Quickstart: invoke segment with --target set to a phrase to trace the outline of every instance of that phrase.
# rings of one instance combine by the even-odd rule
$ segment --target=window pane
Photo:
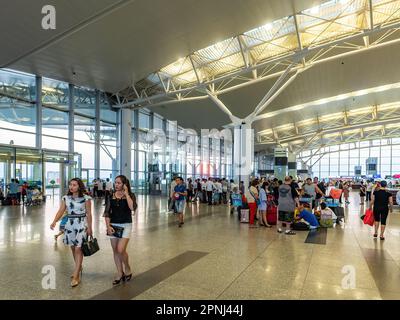
[[[64,151],[68,151],[68,139],[63,139],[51,137],[43,135],[42,138],[42,144],[43,148],[48,149],[59,150]]]
[[[104,93],[100,93],[100,119],[105,121],[114,123],[115,125],[117,122],[117,112],[114,110],[112,110],[106,94]],[[131,111],[133,115],[133,113],[135,112]]]
[[[74,146],[74,151],[78,153],[82,154],[82,168],[90,169],[94,169],[95,166],[94,163],[95,146],[94,144],[78,142],[75,141]]]
[[[42,100],[43,106],[47,105],[48,106],[52,106],[64,111],[68,111],[69,107],[69,87],[67,83],[47,78],[43,78],[42,83]]]
[[[79,87],[75,87],[74,90],[75,109],[75,113],[86,115],[93,117],[95,116],[96,96],[96,95],[95,91],[90,89]]]
[[[12,141],[14,145],[25,146],[34,147],[36,142],[36,138],[35,134],[30,134],[22,132],[18,132],[13,130],[8,130],[0,129],[0,143],[3,144],[8,144]]]
[[[74,139],[77,140],[90,142],[94,142],[95,140],[95,122],[93,119],[80,116],[79,116],[75,114],[74,121]]]
[[[42,135],[49,135],[53,136],[58,137],[68,138],[68,113],[66,112],[56,110],[48,108],[43,108],[42,113]]]

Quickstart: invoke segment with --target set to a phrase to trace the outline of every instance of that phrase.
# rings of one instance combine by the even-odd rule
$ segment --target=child
[[[61,220],[59,228],[59,233],[53,237],[55,238],[55,241],[57,241],[58,237],[64,234],[65,230],[65,225],[66,225],[68,221],[68,217],[66,212],[64,216]]]
[[[299,211],[299,213],[296,219],[298,221],[302,219],[304,219],[309,225],[311,230],[312,229],[317,229],[319,226],[317,219],[313,213],[306,209],[309,209],[309,203],[300,202]]]

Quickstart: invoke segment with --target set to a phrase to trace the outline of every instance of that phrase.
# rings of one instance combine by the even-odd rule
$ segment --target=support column
[[[61,198],[64,194],[66,194],[66,185],[65,178],[66,180],[65,173],[65,165],[64,163],[60,163],[59,165],[60,183],[60,192],[59,194]]]
[[[100,175],[100,91],[96,89],[95,108],[95,177],[96,179],[101,176]]]
[[[205,129],[201,129],[201,171],[202,177],[207,178],[211,176],[212,175],[210,171],[210,156],[209,135],[209,130]]]
[[[35,145],[37,149],[42,149],[42,77],[38,76],[36,76],[36,141]]]
[[[251,127],[251,123],[243,123],[235,128],[234,133],[234,160],[233,164],[234,170],[234,178],[239,184],[242,180],[244,183],[244,189],[248,188],[250,180],[250,176],[252,171],[252,167],[254,155],[254,132]]]
[[[68,179],[72,179],[75,175],[73,162],[74,160],[74,86],[71,84],[69,84],[69,91],[68,89],[69,97],[69,105],[68,132],[68,147],[69,159],[70,161],[68,165]],[[79,172],[79,176],[81,174],[80,170]]]
[[[162,168],[161,168],[163,175],[164,180],[166,177],[167,170],[166,161],[167,156],[167,151],[165,148],[162,153]],[[167,120],[165,119],[163,119],[162,124],[162,129],[165,135],[166,138],[167,136]]]
[[[127,108],[123,108],[120,113],[119,124],[119,130],[120,134],[119,135],[120,139],[119,143],[120,159],[120,174],[125,175],[130,182],[131,178],[131,142],[132,138],[131,129],[132,129],[131,122],[131,110]]]
[[[291,152],[289,152],[288,155],[288,175],[293,177],[295,179],[297,175],[297,169],[296,154]]]
[[[137,190],[139,186],[139,136],[139,110],[134,110],[134,127],[135,129],[134,134],[135,136],[134,141],[135,139],[134,149],[135,154],[134,161],[134,184]]]

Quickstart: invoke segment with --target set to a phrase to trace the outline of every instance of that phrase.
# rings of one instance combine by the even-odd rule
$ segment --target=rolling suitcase
[[[267,219],[267,223],[270,225],[276,225],[277,223],[277,207],[273,201],[268,201],[267,204],[267,213],[266,215]]]
[[[336,215],[337,217],[337,223],[338,223],[343,220],[343,222],[345,218],[344,209],[343,207],[335,207],[337,208],[332,208],[332,209]]]
[[[249,223],[249,209],[241,209],[240,212],[240,222],[243,223]]]

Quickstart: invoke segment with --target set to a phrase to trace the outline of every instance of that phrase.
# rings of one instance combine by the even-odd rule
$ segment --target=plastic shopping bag
[[[368,225],[373,226],[374,224],[374,218],[373,211],[371,209],[367,209],[365,213],[364,220],[363,218],[363,223]]]

